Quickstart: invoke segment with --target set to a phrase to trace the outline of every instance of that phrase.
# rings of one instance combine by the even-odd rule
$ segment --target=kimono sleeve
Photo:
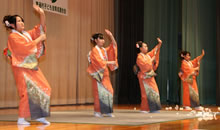
[[[28,32],[32,38],[34,40],[40,36],[42,32],[43,33],[46,32],[46,25],[45,27],[41,27],[43,26],[39,24],[40,25],[36,25],[33,29],[28,31]]]
[[[199,56],[197,57],[191,61],[193,65],[194,68],[199,67],[200,67],[200,65]],[[196,76],[200,75],[199,74],[199,70],[196,70],[195,73]]]
[[[28,31],[28,32],[31,36],[33,40],[34,40],[39,37],[42,33],[46,32],[46,27],[45,25],[43,29],[42,25],[36,25],[33,29]],[[37,53],[36,54],[37,58],[39,58],[46,53],[46,41],[44,41],[42,42],[37,44]]]
[[[199,56],[197,57],[191,61],[194,67],[198,67],[200,65],[199,60]]]
[[[109,64],[108,66],[112,72],[113,71],[116,70],[118,67],[117,52],[117,44],[114,44],[112,42],[108,48],[106,48],[108,57],[108,61],[114,61],[117,63],[113,64]]]
[[[156,71],[159,65],[159,59],[160,49],[160,47],[157,51],[155,58],[155,61],[153,63],[153,70]]]
[[[46,51],[46,41],[44,41],[38,44],[37,45],[37,50],[36,57],[39,58],[44,55],[45,55]]]
[[[155,56],[155,60],[152,61],[153,67],[153,69],[155,72],[159,65],[159,60],[160,50],[161,44],[159,44],[155,47],[153,47],[155,48],[151,50],[148,54],[151,58],[154,56]]]
[[[149,56],[151,57],[155,56],[160,49],[161,45],[162,44],[159,44],[157,45],[149,52],[148,53]]]

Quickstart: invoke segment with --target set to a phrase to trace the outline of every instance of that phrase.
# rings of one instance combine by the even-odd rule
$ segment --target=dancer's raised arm
[[[39,7],[40,6],[34,5],[33,6],[34,10],[40,15],[40,23],[43,27],[44,29],[46,22],[45,23],[46,19],[45,15],[44,10]]]
[[[105,29],[106,34],[108,35],[112,43],[116,45],[117,43],[112,33],[107,29]]]
[[[203,50],[202,48],[202,52],[200,56],[198,56],[198,61],[200,61],[203,57],[205,54],[204,48]]]

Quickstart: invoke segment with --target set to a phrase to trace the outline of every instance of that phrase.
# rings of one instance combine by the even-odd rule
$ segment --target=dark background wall
[[[216,94],[216,104],[219,105],[220,105],[220,49],[219,51],[220,47],[220,1],[218,0],[216,0],[216,14],[217,28],[216,27],[217,31],[217,35],[216,46],[217,58],[216,56],[217,66],[216,64],[217,68],[217,79]]]
[[[120,67],[117,73],[115,95],[116,103],[123,104],[140,104],[140,90],[138,81],[136,75],[133,74],[132,68],[136,61],[137,51],[135,47],[135,42],[141,40],[147,42],[150,50],[157,44],[156,38],[159,37],[162,39],[163,43],[160,56],[160,64],[157,71],[158,75],[156,78],[160,92],[161,100],[162,104],[181,104],[181,83],[178,74],[180,66],[179,52],[183,49],[191,52],[193,58],[201,54],[201,49],[205,48],[206,54],[201,64],[200,76],[197,78],[201,103],[202,105],[207,104],[220,104],[219,97],[220,90],[219,67],[219,52],[218,54],[219,44],[219,15],[220,17],[219,8],[219,1],[215,0],[193,0],[195,1],[188,0],[184,1],[180,0],[137,0],[115,0],[115,27],[116,37],[119,47],[119,63]],[[217,93],[213,95],[217,89]]]
[[[178,54],[179,52],[178,47],[180,50],[182,45],[181,42],[181,1],[177,0],[173,1],[174,0],[145,0],[144,3],[144,41],[148,42],[150,49],[152,49],[157,43],[156,37],[160,37],[163,42],[161,49],[160,56],[160,62],[159,67],[157,71],[158,75],[156,78],[158,86],[160,93],[161,101],[164,105],[166,103],[179,104],[180,102],[180,82],[177,74],[179,70],[179,63],[178,59],[179,59]]]
[[[115,20],[116,24],[115,23],[116,31],[116,38],[118,43],[119,57],[119,63],[120,69],[118,70],[117,81],[118,87],[117,85],[115,93],[116,101],[120,104],[129,104],[140,103],[140,91],[138,81],[136,75],[133,74],[132,68],[136,61],[137,51],[136,47],[135,46],[136,41],[141,40],[143,40],[143,36],[144,8],[144,0],[115,0],[116,16]]]
[[[201,105],[208,104],[216,104],[216,91],[217,83],[216,85],[217,80],[216,77],[217,73],[216,68],[217,70],[216,59],[217,55],[216,50],[216,1],[214,0],[183,0],[182,3],[182,45],[183,49],[191,52],[191,57],[194,58],[199,55],[200,55],[203,48],[205,51],[205,55],[201,62],[199,75],[197,78],[197,82],[199,90],[200,100]]]

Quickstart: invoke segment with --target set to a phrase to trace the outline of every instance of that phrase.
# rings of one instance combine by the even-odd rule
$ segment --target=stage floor
[[[17,109],[0,109],[0,129],[17,130],[17,129],[21,130],[25,129],[29,130],[33,129],[58,130],[63,129],[61,130],[77,129],[81,130],[82,129],[87,129],[91,130],[96,129],[116,130],[121,129],[150,129],[154,130],[175,129],[216,129],[220,128],[220,118],[219,114],[214,117],[208,116],[203,114],[198,117],[198,112],[192,111],[183,111],[169,110],[165,110],[166,106],[163,106],[163,110],[158,113],[152,113],[144,114],[139,112],[139,105],[122,105],[114,107],[114,115],[117,117],[112,118],[108,117],[98,118],[93,117],[93,105],[83,105],[77,106],[55,106],[51,107],[51,117],[48,118],[49,121],[51,121],[51,126],[46,126],[41,124],[37,122],[31,121],[32,126],[17,126],[16,122],[17,118]],[[211,109],[212,113],[218,112],[217,107],[206,106]]]

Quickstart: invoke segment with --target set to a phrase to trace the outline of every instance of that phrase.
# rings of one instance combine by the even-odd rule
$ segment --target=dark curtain
[[[218,0],[216,0],[216,17],[217,15],[216,19],[217,23],[217,29],[216,27],[217,31],[217,35],[216,38],[217,36],[216,45],[216,49],[217,55],[216,59],[217,65],[216,64],[217,68],[217,78],[216,78],[217,80],[216,91],[217,89],[216,94],[216,105],[220,105],[220,50],[219,52],[220,46],[220,1]]]
[[[150,50],[157,45],[156,37],[160,37],[163,42],[161,47],[160,56],[160,61],[159,66],[156,72],[157,72],[156,81],[159,89],[161,102],[163,104],[180,104],[181,90],[180,80],[177,74],[178,74],[180,66],[179,55],[178,56],[179,50],[182,46],[181,21],[181,0],[144,0],[144,9],[145,7],[144,14],[144,41],[147,42]]]
[[[143,40],[143,26],[144,4],[144,0],[115,0],[115,25],[116,39],[118,43],[118,52],[119,68],[117,76],[117,86],[115,90],[115,103],[124,104],[135,104],[140,103],[140,90],[138,81],[137,77],[133,72],[133,65],[134,65],[136,61],[137,51],[135,44],[138,40]]]
[[[198,84],[200,102],[202,105],[209,104],[216,104],[216,91],[217,82],[216,77],[217,73],[216,72],[217,65],[216,58],[217,56],[216,47],[216,2],[215,0],[183,0],[182,11],[183,9],[182,16],[182,45],[183,49],[188,51],[191,52],[191,57],[192,59],[196,57],[201,54],[203,48],[205,51],[205,55],[203,59],[201,60],[199,76],[198,74],[197,78],[197,86]]]
[[[142,40],[148,43],[150,51],[157,43],[156,38],[159,37],[163,40],[160,57],[160,64],[157,71],[158,75],[156,78],[162,103],[180,104],[181,90],[180,81],[178,77],[179,67],[180,69],[179,51],[183,49],[191,52],[193,58],[201,54],[201,51],[204,47],[206,54],[202,61],[200,73],[197,79],[199,90],[201,103],[202,105],[209,104],[220,104],[220,60],[219,62],[220,54],[219,50],[220,46],[220,10],[219,12],[220,1],[218,0],[211,1],[207,0],[162,0],[115,0],[115,29],[116,39],[118,43],[119,70],[118,71],[116,81],[117,86],[115,89],[115,103],[124,104],[140,104],[140,89],[137,77],[132,70],[133,66],[136,62],[137,50],[135,46],[136,41]],[[216,89],[216,94],[213,95]],[[215,1],[216,3],[216,9],[215,6]]]

